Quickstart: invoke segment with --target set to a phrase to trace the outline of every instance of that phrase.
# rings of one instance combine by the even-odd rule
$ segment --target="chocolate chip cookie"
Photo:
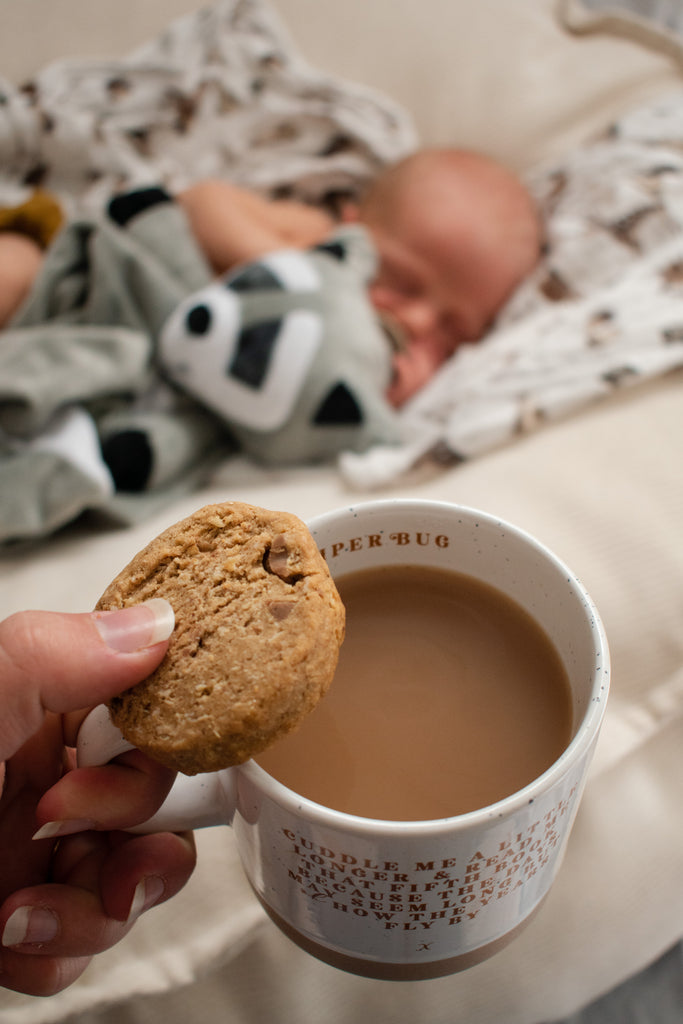
[[[305,524],[291,513],[271,511],[238,502],[208,505],[165,531],[139,553],[108,587],[96,607],[106,610],[138,603],[153,598],[166,598],[175,609],[176,623],[163,663],[148,678],[109,703],[111,717],[126,739],[155,759],[186,774],[212,771],[245,761],[297,726],[325,693],[334,675],[345,626],[345,611],[326,564]]]

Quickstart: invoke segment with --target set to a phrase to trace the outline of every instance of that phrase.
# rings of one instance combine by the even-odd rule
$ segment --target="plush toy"
[[[39,279],[0,345],[0,543],[48,533],[93,507],[119,522],[132,522],[157,509],[180,489],[189,490],[235,445],[261,462],[280,465],[317,460],[400,440],[397,417],[384,398],[391,374],[391,344],[368,300],[367,285],[374,273],[376,255],[362,228],[346,227],[312,251],[278,251],[215,282],[180,209],[163,190],[153,187],[116,197],[103,216],[78,218],[66,226],[48,249]]]
[[[161,329],[157,353],[163,374],[226,422],[241,448],[261,462],[282,464],[328,458],[347,448],[361,452],[371,444],[400,439],[396,416],[384,398],[391,376],[391,344],[367,297],[367,284],[375,272],[376,256],[365,231],[356,225],[340,229],[323,244],[308,250],[280,250],[242,267],[192,294],[177,307]]]

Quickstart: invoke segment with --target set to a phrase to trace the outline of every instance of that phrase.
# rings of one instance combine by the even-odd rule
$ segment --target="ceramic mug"
[[[537,910],[557,874],[570,833],[605,709],[609,676],[609,650],[600,618],[581,582],[553,553],[525,532],[489,514],[448,503],[401,499],[368,502],[315,517],[308,525],[336,578],[356,570],[395,564],[424,565],[468,574],[493,586],[515,600],[543,627],[562,659],[570,682],[573,711],[572,740],[548,770],[522,789],[489,806],[455,817],[415,821],[376,820],[347,814],[319,805],[286,788],[253,761],[216,773],[179,778],[158,813],[135,831],[181,830],[223,823],[233,827],[245,872],[258,899],[277,926],[307,952],[337,967],[372,978],[405,980],[431,978],[455,972],[489,957],[513,938]],[[101,764],[129,747],[110,723],[106,708],[99,707],[86,720],[79,734],[79,764]]]

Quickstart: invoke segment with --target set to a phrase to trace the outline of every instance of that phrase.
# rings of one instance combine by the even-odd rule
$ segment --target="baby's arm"
[[[5,327],[17,311],[28,294],[42,264],[43,256],[41,249],[35,241],[26,235],[12,231],[0,232],[0,328]]]
[[[319,242],[333,229],[332,218],[322,211],[294,201],[267,200],[254,193],[222,180],[208,179],[191,186],[176,197],[185,211],[195,238],[215,271],[222,273],[241,263],[253,261],[272,251],[285,247],[304,248]]]

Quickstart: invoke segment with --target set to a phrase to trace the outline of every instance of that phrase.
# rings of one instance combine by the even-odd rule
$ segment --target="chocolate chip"
[[[270,601],[268,604],[268,608],[276,621],[282,621],[290,615],[295,605],[295,601]]]
[[[271,544],[265,551],[263,562],[266,571],[276,575],[285,582],[292,585],[302,578],[300,573],[293,571],[289,565],[289,552],[284,534],[281,534],[274,538]]]

